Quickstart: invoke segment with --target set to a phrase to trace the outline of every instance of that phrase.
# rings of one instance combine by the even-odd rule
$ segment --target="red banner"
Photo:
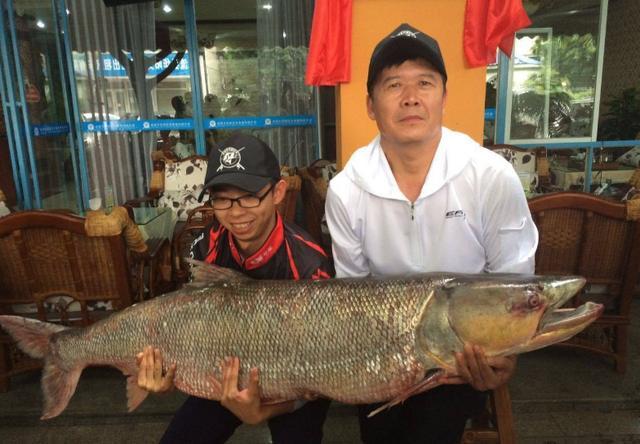
[[[485,66],[496,61],[496,53],[498,46],[506,55],[511,56],[515,32],[532,24],[524,9],[521,0],[467,0],[465,15],[463,47],[468,64],[472,67]]]
[[[316,0],[313,19],[305,79],[306,85],[334,85],[350,81],[352,15],[352,0]]]

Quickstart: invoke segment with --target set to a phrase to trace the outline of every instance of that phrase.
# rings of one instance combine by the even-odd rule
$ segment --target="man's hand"
[[[456,360],[457,374],[447,376],[444,380],[444,384],[462,384],[467,383],[477,390],[484,391],[494,389],[508,382],[515,370],[516,364],[516,356],[494,357],[486,357],[484,351],[481,347],[465,344],[463,352],[456,353]]]
[[[293,401],[269,405],[262,405],[260,397],[259,382],[259,372],[257,368],[252,368],[250,371],[248,384],[246,389],[238,390],[238,382],[240,363],[238,357],[226,358],[222,365],[222,396],[220,401],[223,406],[229,410],[242,421],[247,424],[257,424],[273,416],[293,411],[294,403]]]
[[[174,388],[173,381],[176,369],[176,364],[171,365],[167,372],[163,376],[163,363],[162,356],[159,349],[155,349],[151,346],[147,346],[142,353],[137,354],[137,362],[139,367],[137,383],[139,387],[149,392],[160,393],[169,391]]]

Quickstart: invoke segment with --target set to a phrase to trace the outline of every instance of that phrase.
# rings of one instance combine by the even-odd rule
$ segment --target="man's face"
[[[443,112],[446,100],[446,93],[442,77],[439,72],[426,62],[419,59],[405,61],[401,65],[385,68],[379,75],[371,96],[367,97],[367,109],[369,117],[376,122],[381,135],[383,145],[388,144],[395,147],[428,143],[439,143],[441,133]]]
[[[269,183],[258,192],[253,194],[235,187],[227,187],[216,189],[212,192],[212,198],[226,198],[235,199],[250,195],[264,197],[257,207],[249,208],[242,208],[236,200],[229,209],[222,210],[213,209],[217,220],[233,235],[241,249],[251,249],[255,246],[255,251],[264,243],[275,225],[276,205],[282,201],[286,192],[286,183],[282,180],[273,185]]]

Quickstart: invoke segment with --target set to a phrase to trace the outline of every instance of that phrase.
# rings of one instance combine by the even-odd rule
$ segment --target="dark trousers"
[[[467,419],[481,411],[486,402],[488,392],[478,392],[468,385],[444,385],[407,399],[404,403],[383,411],[368,419],[367,414],[383,404],[362,405],[358,407],[361,438],[364,444],[411,444],[415,443],[426,444],[458,444],[461,439]]]
[[[216,401],[190,396],[176,413],[161,440],[162,444],[176,443],[187,444],[199,443],[216,444],[226,442],[233,434],[235,430],[242,422],[232,413]],[[293,412],[271,418],[268,423],[272,438],[274,444],[320,443],[323,435],[322,428],[331,401],[323,399],[307,402],[307,403]]]

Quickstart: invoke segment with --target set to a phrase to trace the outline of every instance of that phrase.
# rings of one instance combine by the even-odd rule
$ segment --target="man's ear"
[[[367,113],[370,119],[375,121],[376,120],[375,113],[373,107],[373,98],[371,95],[367,94],[366,99],[366,103]]]
[[[280,179],[274,186],[274,194],[273,196],[274,204],[277,205],[283,201],[285,197],[287,189],[287,183],[284,179]]]

